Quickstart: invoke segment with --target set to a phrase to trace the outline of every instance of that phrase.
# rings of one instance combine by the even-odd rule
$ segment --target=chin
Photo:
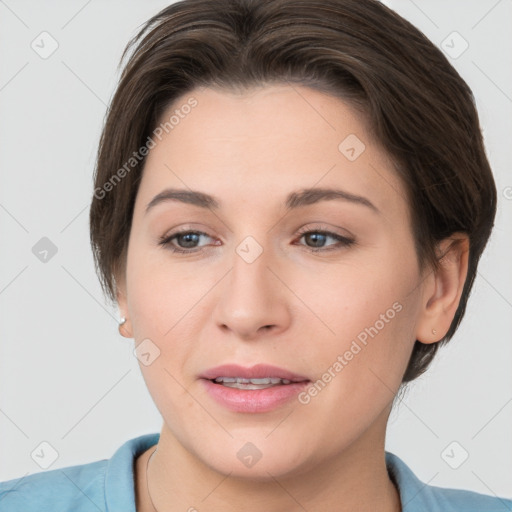
[[[288,438],[287,444],[278,438],[265,440],[265,435],[260,430],[253,437],[249,433],[241,439],[237,438],[221,441],[218,437],[206,446],[194,446],[193,453],[209,468],[219,473],[235,478],[266,481],[271,481],[273,477],[278,478],[298,475],[307,471],[312,463],[312,459],[304,450],[305,443],[298,440],[294,443]]]

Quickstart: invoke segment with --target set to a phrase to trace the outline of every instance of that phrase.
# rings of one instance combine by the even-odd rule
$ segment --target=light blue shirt
[[[111,458],[85,464],[45,471],[6,481],[0,483],[0,512],[136,512],[133,463],[140,454],[158,442],[160,433],[144,435],[127,441],[117,450]],[[450,489],[427,485],[418,479],[411,470],[398,456],[386,451],[385,456],[388,470],[393,477],[399,489],[403,512],[512,512],[512,500],[504,498],[494,497],[466,490]]]

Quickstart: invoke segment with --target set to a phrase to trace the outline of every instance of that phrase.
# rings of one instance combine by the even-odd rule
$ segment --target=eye
[[[326,230],[318,229],[310,230],[304,229],[299,232],[300,236],[299,240],[303,238],[313,243],[314,247],[306,246],[313,252],[322,252],[340,249],[340,247],[348,247],[355,244],[355,240]],[[325,241],[330,238],[336,240],[338,244],[330,244],[335,246],[334,247],[324,248]]]
[[[306,248],[313,252],[323,252],[335,250],[353,245],[357,242],[354,239],[345,237],[329,231],[321,229],[304,229],[298,232],[300,235],[299,240],[303,238],[313,243],[313,246],[306,245]],[[193,253],[201,251],[203,247],[197,245],[201,237],[212,238],[204,232],[183,229],[169,235],[161,237],[158,244],[175,253]],[[329,238],[338,242],[332,247],[324,248],[325,243]],[[219,243],[214,244],[219,246]]]
[[[203,237],[211,238],[206,233],[198,231],[193,231],[184,229],[167,236],[162,236],[158,244],[165,247],[173,252],[180,253],[191,253],[200,251],[202,247],[195,247],[202,235]],[[182,247],[178,247],[172,243],[175,240],[184,246]]]

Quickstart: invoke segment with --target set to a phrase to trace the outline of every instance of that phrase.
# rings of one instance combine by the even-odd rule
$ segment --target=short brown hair
[[[457,232],[467,233],[470,243],[468,273],[458,308],[447,335],[438,343],[424,344],[416,340],[402,383],[412,381],[427,369],[439,346],[451,339],[464,315],[467,301],[477,272],[477,265],[491,232],[496,212],[496,187],[486,155],[473,94],[468,86],[442,53],[424,34],[403,18],[376,0],[183,0],[170,5],[150,19],[127,45],[121,61],[134,49],[127,62],[108,110],[98,150],[90,215],[90,236],[96,269],[104,292],[116,302],[115,276],[124,268],[135,199],[145,162],[143,157],[126,170],[126,163],[138,149],[144,146],[166,108],[176,99],[197,87],[213,87],[242,90],[261,85],[293,83],[304,85],[338,96],[364,113],[373,136],[388,154],[404,184],[412,218],[415,244],[420,268],[437,268],[436,243]]]

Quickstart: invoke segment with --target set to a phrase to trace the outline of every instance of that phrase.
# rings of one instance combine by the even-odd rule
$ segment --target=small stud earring
[[[121,326],[126,322],[126,318],[124,317],[123,317],[119,320],[118,324],[119,322],[119,326]]]
[[[435,335],[436,335],[437,331],[434,329],[432,329],[432,334]]]

